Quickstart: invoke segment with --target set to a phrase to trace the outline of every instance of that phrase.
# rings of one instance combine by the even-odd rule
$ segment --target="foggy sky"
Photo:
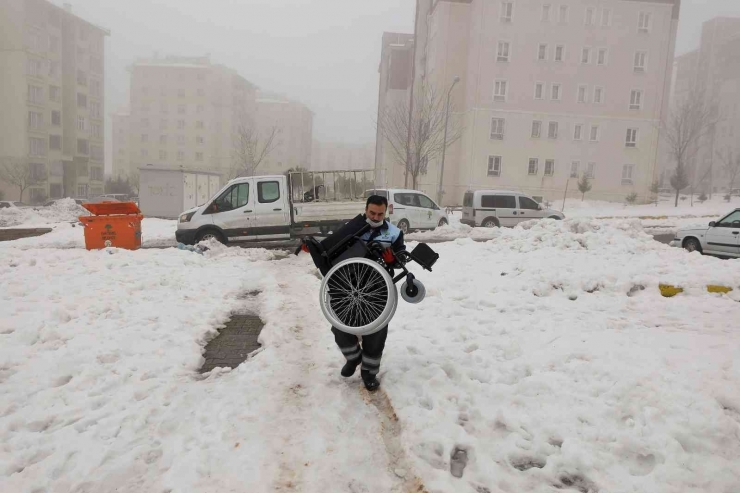
[[[151,57],[155,51],[163,55],[199,56],[210,53],[212,61],[232,67],[248,80],[265,90],[283,93],[306,104],[315,112],[314,139],[358,143],[375,142],[374,122],[377,108],[380,44],[382,31],[413,32],[414,0],[70,0],[75,14],[112,31],[106,42],[106,113],[111,113],[128,105],[129,75],[125,67],[139,57]],[[698,48],[701,23],[719,15],[740,16],[740,0],[683,0],[676,55]],[[110,169],[110,138],[107,143],[106,168]],[[54,4],[61,5],[64,0],[53,0]],[[110,137],[110,118],[106,130]]]

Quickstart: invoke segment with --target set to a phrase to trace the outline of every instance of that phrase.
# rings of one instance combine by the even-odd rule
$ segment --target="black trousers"
[[[356,365],[362,363],[361,370],[362,377],[366,378],[377,375],[379,371],[381,359],[387,336],[388,328],[387,326],[379,331],[369,335],[363,336],[361,340],[356,336],[339,330],[333,327],[331,329],[335,337],[336,344],[342,352],[348,362]]]

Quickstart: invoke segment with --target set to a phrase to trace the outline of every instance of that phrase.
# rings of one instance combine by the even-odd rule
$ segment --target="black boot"
[[[356,369],[360,362],[360,360],[356,361],[349,361],[345,364],[341,370],[341,375],[346,378],[353,376],[356,370]]]
[[[376,376],[371,374],[364,370],[362,370],[361,373],[362,379],[367,390],[372,392],[378,389],[380,385],[380,383]]]

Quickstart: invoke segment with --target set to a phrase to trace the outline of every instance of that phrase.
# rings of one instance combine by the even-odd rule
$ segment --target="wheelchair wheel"
[[[323,279],[320,292],[320,303],[323,314],[334,327],[342,331],[356,335],[366,335],[374,333],[386,326],[395,313],[398,301],[398,295],[392,279],[386,270],[374,261],[363,258],[352,258],[343,261],[332,268]]]

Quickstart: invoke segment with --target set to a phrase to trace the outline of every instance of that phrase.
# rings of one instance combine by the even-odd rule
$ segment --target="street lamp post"
[[[441,161],[439,183],[437,197],[438,205],[441,205],[444,171],[447,137],[450,100],[451,93],[453,88],[461,79],[456,75],[448,91],[446,103],[446,108],[444,132],[443,147]]]

